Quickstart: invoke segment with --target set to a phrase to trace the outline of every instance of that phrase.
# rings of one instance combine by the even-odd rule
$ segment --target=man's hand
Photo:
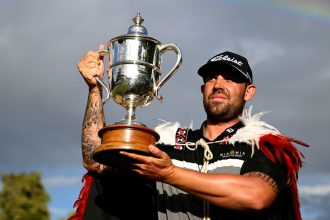
[[[146,156],[128,152],[124,151],[120,152],[121,154],[126,156],[135,161],[125,165],[125,168],[129,169],[149,179],[166,183],[171,184],[171,179],[174,173],[176,168],[173,164],[169,156],[154,145],[149,145],[148,148],[152,156]]]
[[[92,89],[98,86],[98,84],[95,78],[97,76],[103,78],[104,72],[104,66],[103,57],[98,54],[97,52],[93,51],[88,51],[81,59],[77,66],[78,69],[81,74],[88,85],[90,89]],[[98,50],[102,50],[104,49],[104,45],[100,45]]]

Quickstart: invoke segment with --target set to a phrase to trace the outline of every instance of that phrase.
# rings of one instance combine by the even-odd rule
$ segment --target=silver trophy
[[[136,109],[147,106],[155,97],[162,101],[162,98],[159,94],[159,89],[174,75],[181,64],[182,58],[180,49],[175,44],[161,44],[161,42],[151,37],[147,36],[147,29],[141,25],[144,20],[139,13],[133,18],[134,24],[128,30],[128,34],[112,38],[107,45],[107,50],[97,51],[100,55],[109,57],[109,63],[108,67],[109,75],[109,82],[107,86],[98,76],[97,81],[102,85],[106,92],[106,96],[102,103],[104,104],[111,98],[118,104],[122,106],[126,109],[126,114],[123,119],[111,125],[105,127],[98,132],[102,140],[102,144],[94,150],[93,159],[105,165],[116,165],[123,162],[118,152],[123,150],[130,151],[142,154],[148,154],[148,145],[157,143],[159,136],[154,130],[147,127],[136,119],[135,113]],[[174,66],[167,75],[160,80],[161,74],[161,55],[168,51],[174,51],[177,55],[177,59]]]

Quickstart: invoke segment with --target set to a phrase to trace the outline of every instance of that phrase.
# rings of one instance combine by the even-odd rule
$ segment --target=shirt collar
[[[218,136],[215,140],[223,139],[224,138],[228,136],[231,136],[236,133],[237,130],[245,126],[244,125],[240,120],[239,122],[238,122],[232,126],[229,127],[223,132],[219,135]],[[200,134],[204,137],[202,138],[209,140],[205,137],[204,132],[206,125],[206,121],[204,121],[201,126],[200,130]]]

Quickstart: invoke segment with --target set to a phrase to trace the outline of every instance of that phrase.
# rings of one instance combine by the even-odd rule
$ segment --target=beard
[[[229,96],[229,94],[224,91],[215,91],[207,97],[203,97],[203,103],[205,111],[207,115],[207,119],[215,123],[221,123],[228,122],[239,117],[242,113],[245,105],[245,101],[243,95],[233,99]],[[223,101],[213,101],[211,100],[212,96],[217,93],[221,93],[227,97],[227,99]]]

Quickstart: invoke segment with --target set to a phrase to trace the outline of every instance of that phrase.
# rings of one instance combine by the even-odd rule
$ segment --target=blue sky
[[[330,207],[330,163],[327,137],[330,129],[329,104],[330,84],[330,2],[325,0],[280,0],[276,1],[238,0],[169,0],[165,1],[153,0],[130,1],[96,0],[49,1],[37,0],[0,0],[0,99],[1,103],[0,114],[1,123],[0,134],[0,175],[11,172],[23,172],[38,171],[42,173],[43,182],[52,199],[49,205],[54,220],[67,215],[81,188],[81,178],[85,171],[81,166],[80,137],[81,125],[86,103],[87,88],[75,67],[81,57],[87,50],[96,50],[98,45],[126,32],[137,12],[141,13],[150,35],[164,43],[175,43],[183,52],[183,63],[177,73],[159,92],[165,98],[162,104],[155,100],[148,106],[137,111],[138,119],[153,128],[159,118],[168,121],[179,121],[182,125],[189,126],[192,121],[195,129],[206,118],[201,102],[200,86],[202,82],[197,75],[197,69],[214,55],[226,50],[237,52],[247,57],[251,65],[257,87],[257,95],[251,103],[255,112],[270,110],[263,118],[285,134],[307,142],[312,146],[307,149],[301,149],[305,156],[305,165],[300,174],[299,186],[304,220],[329,219],[328,207]],[[105,105],[107,123],[109,124],[122,118],[125,110],[111,102]],[[163,73],[167,72],[173,64],[175,55],[168,53],[163,56],[162,63]]]

